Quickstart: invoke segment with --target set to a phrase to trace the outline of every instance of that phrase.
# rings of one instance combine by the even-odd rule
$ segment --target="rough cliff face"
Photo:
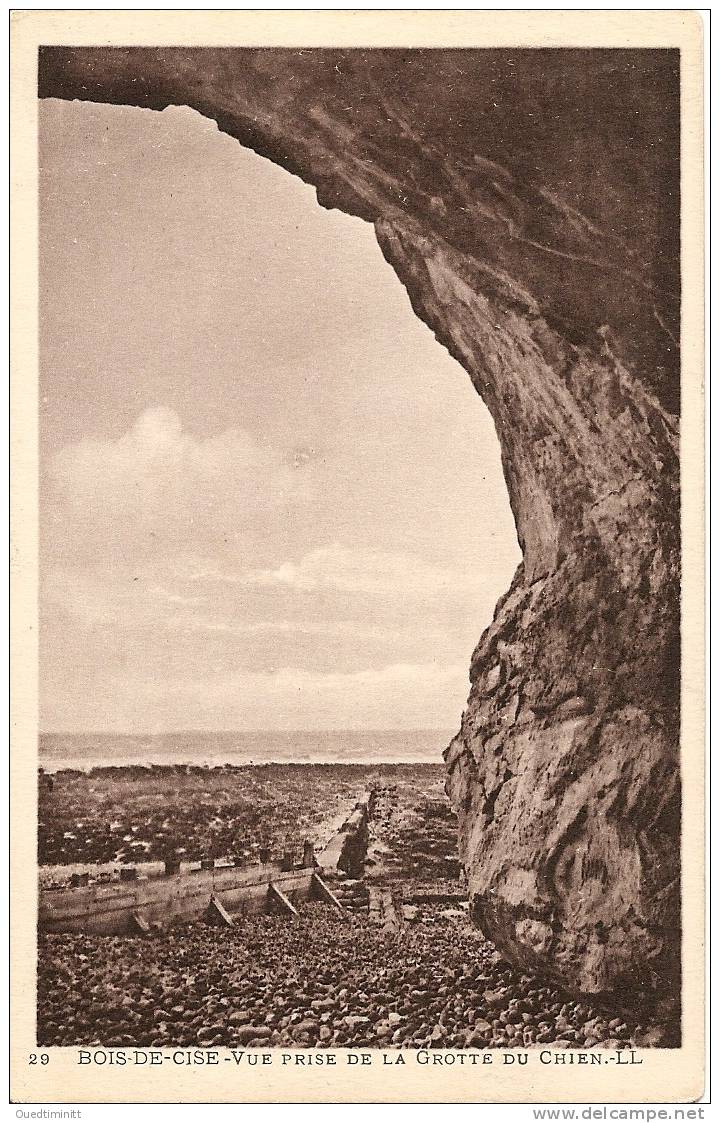
[[[372,220],[383,252],[406,287],[415,311],[466,369],[495,420],[524,562],[472,657],[470,694],[461,729],[446,752],[449,791],[459,814],[461,853],[468,875],[474,917],[510,959],[554,972],[568,987],[585,992],[622,991],[627,1001],[676,993],[679,958],[679,470],[678,55],[661,51],[381,51],[44,48],[40,58],[40,94],[152,107],[185,103],[217,121],[221,129],[315,185],[320,203]]]

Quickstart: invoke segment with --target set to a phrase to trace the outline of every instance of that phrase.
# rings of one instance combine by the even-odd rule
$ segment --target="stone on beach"
[[[40,1045],[99,1044],[106,1046],[168,1044],[199,1047],[291,1045],[296,1048],[530,1048],[559,1041],[583,1048],[588,1036],[615,1033],[613,1048],[629,1048],[636,1035],[607,1029],[613,1017],[587,1005],[575,1007],[554,987],[519,973],[496,956],[494,949],[464,920],[438,926],[428,923],[436,906],[426,905],[418,922],[389,937],[359,916],[344,921],[333,908],[318,903],[307,906],[296,919],[265,915],[240,917],[231,931],[200,924],[188,925],[156,938],[40,935],[38,1038]]]

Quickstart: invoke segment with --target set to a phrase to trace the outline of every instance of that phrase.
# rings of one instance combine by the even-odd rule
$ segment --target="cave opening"
[[[430,69],[422,52],[402,58],[403,82],[396,81],[398,53],[238,50],[47,48],[40,52],[40,95],[162,108],[177,103],[194,105],[233,136],[316,185],[322,203],[373,221],[380,246],[412,299],[414,311],[453,352],[494,416],[525,563],[473,653],[471,692],[463,724],[446,757],[448,787],[459,821],[473,915],[501,952],[523,966],[551,971],[572,993],[668,996],[677,1006],[679,949],[679,852],[676,822],[663,815],[679,794],[677,707],[676,661],[679,597],[677,326],[677,61],[670,53],[599,51],[438,52]],[[100,503],[94,464],[107,460],[122,510],[132,506],[137,480],[125,472],[128,450],[183,448],[192,465],[199,461],[185,416],[160,405],[128,440],[80,439],[87,500]],[[328,588],[288,550],[287,561],[230,572],[207,566],[196,574],[226,578],[234,593],[249,582],[271,592],[294,583],[329,600]],[[94,592],[91,568],[68,581],[83,628],[112,635],[119,610],[109,613]],[[395,411],[391,439],[381,446],[396,482],[407,484],[394,459],[408,437],[404,414]],[[284,676],[277,681],[279,703],[305,688],[322,696],[317,678]],[[155,489],[145,529],[151,539],[153,509],[169,524],[173,486]],[[367,588],[354,600],[370,636],[377,638]],[[314,445],[302,443],[291,467],[308,480]],[[196,594],[158,583],[153,587],[178,608]],[[356,410],[344,434],[356,436],[377,412]],[[344,697],[356,697],[337,658],[334,665]],[[246,697],[261,681],[247,676],[231,681]],[[298,318],[294,307],[274,335],[289,336]],[[487,94],[499,75],[508,81],[500,102]],[[115,531],[115,555],[129,552],[125,533]],[[646,201],[649,224],[636,222],[638,197]],[[374,496],[388,504],[387,470]],[[437,113],[428,111],[428,76],[432,77]],[[260,464],[251,440],[241,463]],[[460,61],[464,81],[442,81]],[[357,445],[346,481],[358,478]],[[443,547],[446,529],[427,519]],[[420,401],[417,380],[404,403]],[[360,692],[369,680],[360,673],[351,683]],[[184,703],[182,682],[169,704]],[[405,506],[420,493],[405,485]],[[483,807],[493,791],[492,823]],[[476,619],[470,645],[486,621]],[[142,267],[150,241],[137,252]],[[285,408],[288,384],[277,391]],[[181,543],[187,520],[174,530]]]
[[[41,694],[42,729],[71,732],[168,733],[177,730],[429,731],[428,751],[438,754],[456,727],[467,696],[469,655],[521,560],[493,422],[463,369],[413,312],[406,291],[383,256],[370,223],[318,205],[314,188],[241,145],[192,109],[172,106],[162,111],[47,99],[41,102]]]

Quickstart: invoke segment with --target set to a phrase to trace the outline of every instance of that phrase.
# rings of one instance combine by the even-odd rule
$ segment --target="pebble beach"
[[[42,1045],[177,1047],[487,1049],[502,1048],[627,1049],[653,1041],[649,1028],[591,1001],[573,1000],[548,981],[525,974],[510,965],[469,921],[456,848],[456,820],[444,794],[441,765],[281,766],[235,769],[107,769],[60,775],[50,790],[40,788],[47,856],[67,859],[50,867],[54,884],[76,868],[83,851],[68,824],[81,822],[88,842],[85,868],[100,880],[108,874],[107,853],[120,815],[124,832],[139,835],[150,858],[163,853],[148,824],[171,822],[173,837],[183,834],[186,853],[205,854],[243,837],[250,861],[259,843],[285,847],[288,837],[322,835],[337,827],[358,793],[371,787],[375,792],[364,873],[360,879],[339,872],[332,884],[346,914],[309,900],[297,916],[239,915],[230,930],[199,921],[142,937],[40,933],[38,964],[38,1042]],[[370,897],[374,889],[394,901],[395,930],[374,923]]]
[[[297,918],[262,916],[242,918],[230,932],[199,923],[152,939],[56,935],[40,938],[38,1042],[45,1045],[246,1047],[467,1049],[478,1048],[624,1049],[642,1040],[646,1029],[585,1002],[573,1002],[552,986],[511,969],[480,934],[460,918],[439,916],[442,909],[424,908],[421,919],[392,937],[379,932],[357,913],[344,920],[325,906],[313,903]]]

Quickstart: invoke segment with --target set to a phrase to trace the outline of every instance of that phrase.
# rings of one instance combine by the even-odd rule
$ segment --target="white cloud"
[[[206,615],[169,618],[165,623],[168,628],[179,631],[229,637],[276,636],[283,637],[287,642],[304,637],[335,638],[344,640],[356,646],[361,642],[374,641],[385,645],[398,644],[400,640],[397,627],[385,627],[358,620],[326,619],[313,620],[304,618],[246,621],[214,619]],[[432,635],[432,629],[427,629],[421,634],[425,640]]]
[[[339,543],[309,551],[298,562],[286,561],[276,568],[255,570],[238,574],[223,574],[215,570],[205,570],[191,575],[192,581],[248,586],[284,587],[304,592],[315,592],[332,589],[344,592],[372,594],[377,596],[442,597],[460,592],[464,595],[480,588],[480,574],[469,569],[447,568],[434,565],[415,555],[360,547],[351,549]]]
[[[297,465],[290,449],[272,447],[239,427],[202,439],[186,431],[174,410],[149,408],[116,440],[83,440],[64,447],[49,464],[50,484],[45,490],[46,549],[41,594],[44,724],[49,728],[382,728],[453,727],[465,701],[469,655],[507,580],[497,572],[485,573],[474,544],[455,534],[449,551],[432,515],[433,540],[407,538],[399,513],[386,508],[378,481],[360,476],[354,449],[342,448],[346,472],[337,477],[338,462],[326,457]],[[396,487],[397,499],[422,500],[416,491]],[[423,525],[430,527],[428,497],[423,510]]]
[[[93,550],[106,545],[121,557],[157,553],[164,549],[192,548],[194,544],[207,548],[209,539],[223,538],[237,542],[247,521],[263,524],[263,512],[274,504],[291,502],[297,478],[278,451],[262,445],[242,428],[230,428],[203,441],[184,431],[177,413],[161,407],[144,410],[130,430],[116,440],[84,440],[60,449],[51,462],[50,474],[75,550]]]
[[[166,604],[181,607],[190,607],[194,608],[205,603],[205,598],[198,596],[184,596],[178,593],[171,592],[160,586],[153,586],[150,590],[150,594]]]

